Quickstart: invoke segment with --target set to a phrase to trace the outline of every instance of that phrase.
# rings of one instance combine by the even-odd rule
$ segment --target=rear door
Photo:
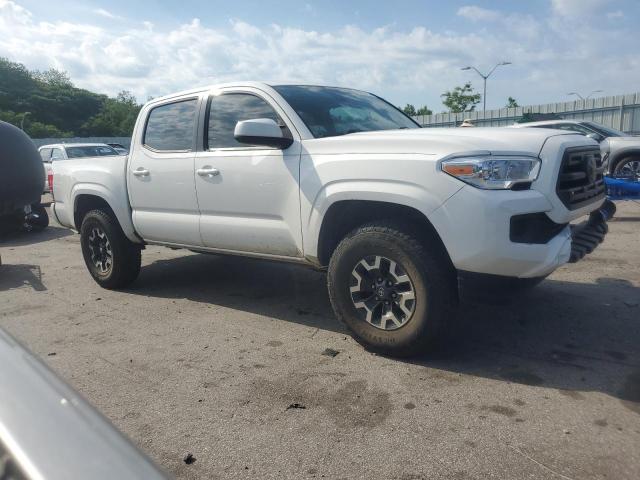
[[[195,179],[200,209],[200,228],[203,244],[207,247],[226,250],[292,257],[302,257],[302,242],[299,195],[299,168],[301,147],[298,134],[279,106],[265,93],[248,87],[227,89],[210,96],[205,114],[203,151],[197,152],[195,164],[196,174]],[[284,150],[275,148],[242,144],[235,140],[234,131],[237,121],[269,117],[280,124],[284,135],[294,139],[292,145]],[[215,174],[207,174],[213,170]]]
[[[137,132],[128,167],[128,188],[134,226],[144,240],[191,246],[198,246],[202,244],[199,232],[199,215],[194,178],[194,163],[198,110],[200,101],[198,96],[188,96],[152,106],[147,110],[144,128]]]

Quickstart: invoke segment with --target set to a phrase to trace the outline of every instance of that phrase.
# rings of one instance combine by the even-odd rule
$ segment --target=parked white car
[[[210,253],[240,255],[290,262],[328,270],[328,288],[334,310],[362,344],[374,350],[397,355],[409,355],[430,346],[450,320],[458,300],[460,284],[465,292],[476,289],[474,285],[536,283],[566,262],[578,260],[601,242],[606,232],[606,218],[613,213],[612,203],[606,203],[600,152],[596,141],[570,132],[514,128],[423,129],[391,104],[372,94],[350,89],[298,85],[270,86],[259,83],[234,83],[187,91],[152,100],[142,108],[135,126],[129,155],[54,162],[54,212],[60,223],[80,232],[83,257],[93,278],[105,288],[123,288],[137,278],[144,244],[156,244]],[[574,230],[568,224],[582,218],[589,219]]]
[[[68,144],[53,144],[40,146],[38,150],[42,159],[45,173],[45,180],[44,193],[48,193],[51,191],[52,175],[53,174],[51,165],[53,161],[74,158],[82,158],[102,156],[122,155],[112,147],[106,144],[98,143],[70,143]]]

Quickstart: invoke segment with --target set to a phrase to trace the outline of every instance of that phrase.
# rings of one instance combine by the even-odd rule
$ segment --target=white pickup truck
[[[578,260],[602,241],[615,206],[606,200],[600,151],[596,141],[567,131],[507,128],[423,129],[395,107],[375,95],[351,89],[296,85],[272,86],[253,82],[218,85],[156,98],[143,106],[133,133],[130,155],[54,162],[54,212],[59,223],[80,232],[83,257],[93,278],[105,288],[121,288],[134,281],[140,270],[142,249],[148,243],[201,252],[249,256],[291,262],[328,270],[328,288],[334,311],[364,346],[387,354],[408,355],[429,347],[452,316],[461,292],[474,292],[482,286],[533,285],[566,262]],[[580,225],[570,225],[582,217],[587,220]]]

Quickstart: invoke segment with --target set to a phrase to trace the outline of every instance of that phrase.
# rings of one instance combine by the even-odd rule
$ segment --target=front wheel
[[[336,314],[349,328],[357,341],[370,350],[396,356],[409,356],[425,351],[434,345],[454,312],[455,298],[455,274],[439,248],[428,248],[407,227],[390,222],[377,222],[357,228],[341,241],[330,259],[328,275],[328,286],[331,302]]]
[[[613,176],[617,178],[623,178],[640,179],[640,158],[634,158],[626,158],[619,161],[613,168]]]
[[[141,248],[128,240],[116,220],[109,214],[99,210],[92,210],[84,218],[80,229],[82,253],[87,267],[94,280],[101,286],[108,289],[116,289],[125,287],[134,281],[139,274],[141,263]]]

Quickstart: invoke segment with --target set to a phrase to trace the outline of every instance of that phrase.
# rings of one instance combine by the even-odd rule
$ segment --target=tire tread
[[[92,273],[90,265],[85,256],[85,260],[92,276],[97,283],[104,288],[109,289],[121,289],[131,284],[137,277],[139,273],[141,265],[141,248],[129,240],[125,235],[116,219],[111,214],[99,209],[95,209],[87,212],[82,221],[81,235],[85,235],[85,225],[93,219],[102,224],[105,228],[114,249],[121,254],[120,261],[115,258],[112,274],[106,278],[97,277]]]
[[[390,219],[374,221],[360,226],[348,233],[339,243],[333,253],[329,263],[328,288],[332,305],[337,317],[353,333],[356,340],[370,350],[380,353],[398,356],[412,356],[431,348],[442,335],[446,322],[451,319],[457,302],[456,290],[456,277],[448,262],[436,255],[430,254],[428,247],[433,243],[423,239],[417,230],[410,225],[396,220]],[[391,244],[390,248],[409,254],[418,267],[424,271],[429,272],[430,300],[430,315],[428,328],[423,327],[409,346],[403,347],[402,351],[374,345],[359,337],[349,325],[345,318],[344,312],[337,308],[337,300],[334,295],[336,285],[331,272],[337,268],[337,263],[350,247],[354,239],[362,235],[378,235],[389,237]],[[440,252],[440,248],[434,248],[433,252]]]

